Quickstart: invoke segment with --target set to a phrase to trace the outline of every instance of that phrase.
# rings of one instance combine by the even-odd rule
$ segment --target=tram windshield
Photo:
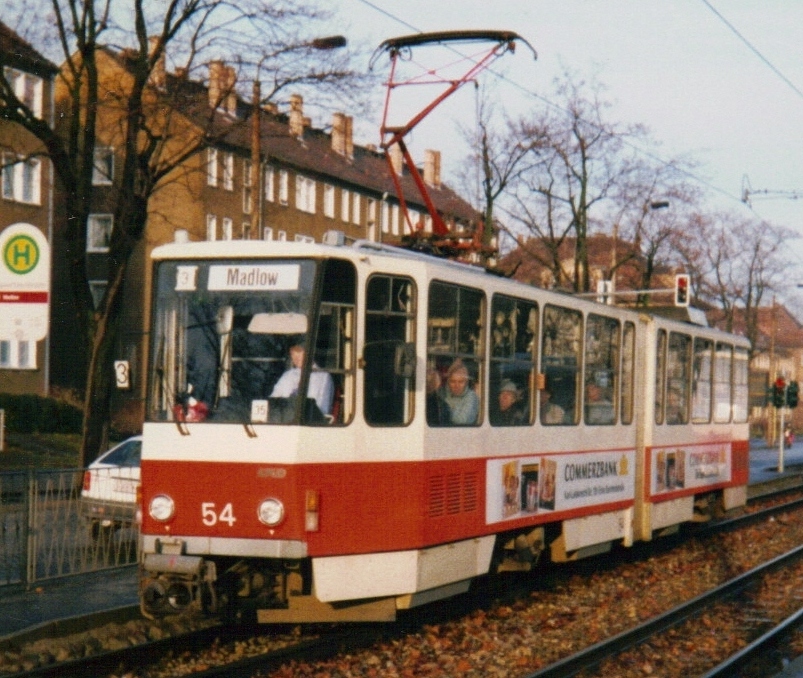
[[[307,260],[161,262],[156,272],[147,415],[150,421],[211,422],[254,424],[306,422],[324,424],[331,421],[336,382],[327,357],[332,331],[313,321],[317,317],[339,315],[330,303],[324,312],[315,313],[313,302],[318,262]],[[344,323],[334,322],[335,335]]]

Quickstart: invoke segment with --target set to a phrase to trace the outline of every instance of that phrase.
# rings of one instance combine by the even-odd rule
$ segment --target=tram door
[[[364,377],[364,415],[367,423],[373,425],[402,425],[409,422],[413,413],[412,409],[416,355],[414,322],[416,303],[414,282],[409,278],[390,275],[375,275],[368,280],[366,294],[365,337],[363,355]]]

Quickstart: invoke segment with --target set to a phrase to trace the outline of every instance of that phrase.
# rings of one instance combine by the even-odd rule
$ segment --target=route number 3
[[[226,523],[232,528],[236,520],[233,511],[233,507],[231,503],[226,504],[218,514],[215,503],[211,502],[203,502],[201,506],[202,512],[202,521],[205,526],[213,526],[220,522]]]

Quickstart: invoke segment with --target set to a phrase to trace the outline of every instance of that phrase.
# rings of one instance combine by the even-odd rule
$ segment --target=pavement
[[[0,590],[0,646],[4,638],[48,624],[56,620],[80,616],[113,608],[138,605],[136,565],[38,583],[29,590]],[[763,440],[752,440],[751,444],[750,461],[750,485],[755,485],[782,477],[792,478],[797,475],[803,475],[803,440],[799,441],[781,455],[777,447],[769,448]],[[789,673],[784,676],[803,676],[803,664],[799,673]],[[778,470],[782,461],[783,473]],[[790,665],[789,670],[794,671],[795,667]]]

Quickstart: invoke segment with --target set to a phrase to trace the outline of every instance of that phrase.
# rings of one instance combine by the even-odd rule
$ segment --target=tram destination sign
[[[0,340],[13,341],[37,341],[46,337],[48,330],[50,291],[50,246],[43,232],[35,226],[25,223],[16,223],[0,231]]]

